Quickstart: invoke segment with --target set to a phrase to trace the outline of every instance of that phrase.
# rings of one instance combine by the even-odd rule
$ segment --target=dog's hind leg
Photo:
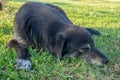
[[[31,65],[30,55],[28,51],[27,46],[25,44],[19,43],[19,41],[15,39],[12,39],[8,42],[7,47],[10,49],[14,48],[16,50],[17,56],[17,60],[15,66],[15,67],[19,69],[30,70],[32,69],[32,63]]]

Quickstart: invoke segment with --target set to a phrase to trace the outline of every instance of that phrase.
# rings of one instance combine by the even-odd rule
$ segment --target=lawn
[[[102,36],[93,36],[96,46],[106,55],[107,55],[110,60],[109,63],[102,68],[99,68],[95,66],[91,66],[86,62],[84,60],[73,58],[67,59],[69,58],[65,58],[61,61],[55,58],[47,52],[42,51],[42,50],[38,52],[37,50],[29,48],[30,54],[32,55],[31,58],[33,65],[33,70],[29,71],[19,70],[15,69],[14,64],[16,60],[16,54],[14,49],[11,51],[6,48],[6,43],[12,38],[13,32],[12,32],[14,17],[17,11],[22,4],[30,0],[7,0],[7,2],[5,3],[3,11],[0,11],[0,80],[120,80],[120,1],[118,0],[35,0],[46,3],[50,3],[60,7],[64,10],[73,23],[79,26],[83,26],[93,28],[101,32]]]

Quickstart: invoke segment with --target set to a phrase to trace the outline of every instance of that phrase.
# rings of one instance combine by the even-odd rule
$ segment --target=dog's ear
[[[84,28],[92,35],[97,35],[98,36],[102,34],[98,31],[90,28]]]
[[[48,43],[47,48],[49,52],[55,54],[53,55],[57,55],[55,56],[59,58],[62,57],[63,48],[64,46],[64,38],[62,34],[56,34],[56,36],[51,38]]]
[[[55,43],[56,41],[55,50],[56,55],[58,58],[62,57],[62,55],[64,44],[65,40],[63,35],[62,34],[58,34],[54,37],[56,38],[55,41],[56,39]]]

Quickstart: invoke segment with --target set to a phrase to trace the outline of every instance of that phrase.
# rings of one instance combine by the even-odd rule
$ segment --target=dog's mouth
[[[103,67],[104,65],[108,63],[109,60],[108,59],[104,54],[100,53],[87,53],[79,57],[87,61],[89,64],[94,65],[99,67]]]
[[[78,53],[77,53],[76,54],[74,53],[74,54],[69,54],[69,55],[66,55],[66,57],[75,57],[80,59],[84,59],[87,63],[89,63],[90,65],[92,65],[92,66],[97,66],[97,67],[100,67],[100,68],[103,67],[106,64],[108,63],[108,58],[107,57],[102,57],[103,58],[96,56],[94,54],[91,53],[89,54],[89,53],[85,53],[83,55],[78,55]],[[92,54],[92,55],[91,54]],[[94,56],[93,56],[94,55]]]
[[[104,65],[101,61],[97,60],[91,60],[91,64],[95,65],[99,67],[103,67]]]
[[[95,66],[101,68],[105,66],[105,64],[109,63],[108,62],[108,59],[107,58],[103,59],[96,57],[98,58],[92,58],[91,60],[91,57],[81,56],[77,57],[79,56],[73,55],[68,55],[65,57],[74,57],[85,60],[86,62],[92,66]]]
[[[90,60],[86,59],[87,62],[91,65],[93,65],[101,68],[102,67],[106,64],[102,63],[102,61],[98,59],[94,59]]]

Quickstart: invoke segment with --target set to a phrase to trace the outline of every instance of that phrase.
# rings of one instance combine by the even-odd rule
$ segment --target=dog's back
[[[63,29],[65,28],[61,26],[67,23],[70,23],[65,17],[53,8],[41,3],[31,2],[27,2],[29,3],[24,4],[19,10],[16,15],[14,25],[15,25],[14,29],[14,33],[16,33],[25,40],[31,45],[35,47],[37,47],[38,46],[38,42],[39,43],[44,43],[44,40],[46,44],[48,38],[52,36]],[[40,44],[39,47],[45,47],[41,44]]]

